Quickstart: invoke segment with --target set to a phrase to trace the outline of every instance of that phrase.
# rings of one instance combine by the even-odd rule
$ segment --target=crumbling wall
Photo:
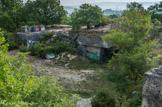
[[[19,32],[17,33],[19,41],[24,44],[27,45],[27,41],[30,40],[35,41],[39,41],[44,37],[46,33],[42,32],[29,32],[27,33]]]
[[[143,96],[142,107],[162,107],[162,65],[161,67],[153,69],[146,73],[145,72],[144,79],[143,94],[142,94]]]

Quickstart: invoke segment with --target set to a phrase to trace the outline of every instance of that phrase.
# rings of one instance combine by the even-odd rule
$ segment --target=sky
[[[61,1],[61,5],[67,6],[78,5],[85,3],[91,3],[104,2],[157,2],[162,1],[162,0],[59,0]]]

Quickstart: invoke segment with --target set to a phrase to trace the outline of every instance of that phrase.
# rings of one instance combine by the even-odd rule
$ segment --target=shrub
[[[103,89],[99,91],[98,91],[96,96],[94,98],[93,96],[92,103],[92,107],[115,107],[115,98],[112,93],[111,95],[108,90]]]
[[[42,47],[43,47],[43,45],[39,43],[36,43],[36,45],[32,45],[29,49],[30,53],[30,55],[34,56],[39,54],[39,48]]]
[[[31,46],[29,50],[30,50],[31,54],[30,52],[31,55],[40,57],[45,58],[46,54],[52,53],[57,54],[59,54],[66,51],[71,53],[74,54],[77,52],[73,45],[68,45],[66,42],[58,41],[52,46],[45,46],[45,45],[41,43],[37,43],[35,46]]]
[[[47,47],[42,47],[38,48],[38,51],[37,56],[40,57],[45,58],[46,54],[52,53],[52,47],[50,46],[45,46]]]
[[[23,44],[19,47],[19,48],[21,52],[27,52],[28,51],[28,47]]]
[[[41,42],[44,43],[48,40],[53,36],[52,33],[48,33],[43,37],[45,38],[42,38]]]
[[[69,48],[68,46],[66,50],[70,53],[73,54],[77,53],[77,52],[76,48],[75,48],[71,46],[69,46]]]
[[[42,107],[76,107],[76,104],[79,99],[79,97],[74,95],[68,95],[63,93],[62,91],[62,87],[59,86],[54,79],[49,78],[45,77],[40,77],[40,79],[38,83],[39,84],[37,89],[35,90],[24,99],[24,101],[31,103],[33,102],[37,104],[33,106],[35,107],[39,107],[37,106]]]
[[[69,45],[65,42],[59,41],[58,40],[54,46],[57,50],[56,52],[56,50],[54,51],[58,54],[62,52],[65,52],[66,51],[71,53],[74,54],[77,52],[73,45]]]
[[[9,45],[8,49],[10,50],[18,48],[18,42],[16,42],[16,39],[12,33],[4,32],[4,36],[6,41],[6,43],[10,44]]]

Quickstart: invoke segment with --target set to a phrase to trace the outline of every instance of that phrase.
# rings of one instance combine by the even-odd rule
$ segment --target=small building
[[[82,31],[76,34],[78,35],[78,36],[76,40],[79,45],[78,48],[79,53],[84,56],[86,56],[91,59],[98,60],[96,61],[102,60],[106,60],[110,58],[113,54],[113,50],[112,45],[107,42],[108,41],[102,40],[102,36],[105,36],[108,32],[108,26],[107,28],[106,26],[107,29],[103,28],[102,29],[98,28],[100,29],[95,29]],[[104,29],[106,30],[103,30]]]

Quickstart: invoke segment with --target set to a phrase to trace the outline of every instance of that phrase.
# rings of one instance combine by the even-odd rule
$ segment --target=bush
[[[43,47],[43,45],[39,43],[36,43],[36,45],[32,45],[29,49],[30,53],[30,55],[35,56],[39,54],[39,51],[40,47]]]
[[[19,47],[20,51],[21,52],[28,52],[28,47],[23,44]]]
[[[98,91],[96,96],[94,98],[93,96],[92,103],[92,107],[115,107],[115,97],[111,94],[110,94],[108,90],[103,89],[99,91]]]
[[[76,47],[75,49],[73,46],[70,46],[65,49],[70,53],[73,54],[77,53]]]
[[[44,44],[38,43],[34,46],[32,46],[30,47],[30,51],[31,53],[30,54],[34,56],[36,55],[36,56],[40,57],[45,58],[46,54],[52,53],[57,54],[59,54],[63,52],[67,52],[66,51],[71,53],[74,54],[77,52],[73,45],[68,45],[66,42],[58,41],[54,44],[52,45],[54,46],[45,46]]]
[[[48,40],[53,36],[52,33],[48,33],[43,37],[45,38],[42,38],[41,42],[44,43]]]
[[[10,50],[18,48],[18,41],[17,43],[16,39],[12,33],[4,32],[4,36],[6,41],[6,43],[10,44],[9,45],[8,49]]]
[[[32,107],[39,107],[37,106],[42,107],[76,107],[76,104],[79,99],[79,97],[75,95],[68,95],[62,92],[62,87],[59,86],[54,79],[49,78],[45,77],[40,77],[38,88],[35,90],[24,99],[24,101],[31,103],[33,102],[37,104]]]

